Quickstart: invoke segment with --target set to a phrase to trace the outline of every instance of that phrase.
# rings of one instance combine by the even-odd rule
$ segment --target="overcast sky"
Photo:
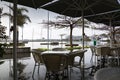
[[[24,37],[23,35],[24,39],[34,39],[47,38],[47,31],[48,31],[43,24],[39,24],[42,22],[44,21],[42,20],[47,21],[48,21],[48,11],[46,10],[40,9],[36,9],[25,7],[26,8],[29,10],[29,13],[26,13],[30,18],[32,22],[24,25],[24,27],[23,31]],[[53,38],[57,39],[55,38],[60,38],[60,34],[65,34],[65,36],[69,35],[69,28],[65,29],[53,29],[53,28],[49,30],[50,34],[50,38],[54,39]],[[100,34],[105,32],[103,31],[96,31],[92,29],[85,29],[85,34],[89,36],[96,34]],[[1,18],[2,24],[3,25],[7,27],[7,35],[9,35],[9,18],[7,17],[2,18],[4,17]],[[0,2],[0,7],[3,7],[3,13],[6,12],[10,12],[8,8],[8,7],[5,6],[10,4],[4,2]],[[73,35],[80,36],[82,35],[82,31],[81,28],[75,28],[73,31]],[[60,14],[52,13],[54,12],[49,12],[49,20],[55,20],[56,16]],[[19,34],[20,32],[19,39],[22,39],[22,30],[23,29],[19,28]],[[11,36],[12,38],[12,34],[11,32]],[[17,6],[20,7],[22,6]]]

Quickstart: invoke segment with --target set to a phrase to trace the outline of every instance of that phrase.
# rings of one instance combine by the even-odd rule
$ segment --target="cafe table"
[[[66,55],[70,53],[70,51],[68,50],[66,51],[45,51],[40,54],[65,54]]]
[[[88,50],[74,50],[71,52],[70,50],[66,50],[64,51],[45,51],[41,53],[41,55],[46,54],[58,54],[62,55],[60,54],[64,55],[68,55],[69,57],[69,54],[75,54],[73,53],[77,51],[82,52],[86,52]]]
[[[94,76],[94,80],[120,80],[120,68],[118,67],[107,67],[109,68],[104,68],[100,69],[97,71],[96,72]]]
[[[56,51],[50,50],[42,52],[41,54],[47,54],[45,53],[49,54],[47,53],[52,54],[69,54],[77,51],[82,52],[86,52],[88,50],[76,50],[78,49],[72,51],[68,50],[64,50],[60,51],[62,50],[58,51],[59,50]]]

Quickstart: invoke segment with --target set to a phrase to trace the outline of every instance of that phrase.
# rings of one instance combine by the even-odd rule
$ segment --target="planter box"
[[[17,58],[21,58],[30,57],[30,52],[31,54],[30,49],[30,47],[21,47],[17,49]],[[4,53],[2,59],[8,59],[13,58],[13,48],[4,48],[5,54]]]

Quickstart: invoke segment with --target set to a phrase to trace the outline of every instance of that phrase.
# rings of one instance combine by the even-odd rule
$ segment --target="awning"
[[[83,11],[84,11],[84,15],[90,15],[106,12],[114,10],[120,9],[120,5],[118,1],[116,0],[59,0],[53,3],[42,7],[44,9],[57,13],[64,15],[70,16],[73,17],[79,17],[81,16]]]
[[[109,13],[102,14],[90,16],[85,16],[86,19],[93,22],[97,23],[101,23],[105,24],[109,26],[120,26],[120,10],[118,11],[117,11]]]
[[[43,5],[49,2],[54,1],[52,0],[18,0],[18,2],[17,3],[21,5],[28,6],[29,7],[36,8],[36,9],[41,7]],[[0,1],[12,2],[13,4],[14,0],[2,0]]]

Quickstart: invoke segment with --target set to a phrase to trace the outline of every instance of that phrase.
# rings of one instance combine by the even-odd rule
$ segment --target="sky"
[[[48,33],[46,32],[48,32],[47,28],[44,27],[47,25],[41,24],[43,21],[48,21],[48,11],[49,13],[49,20],[54,21],[56,20],[56,16],[60,15],[43,9],[35,9],[27,7],[24,8],[28,9],[29,13],[24,13],[29,16],[32,22],[24,25],[23,32],[24,36],[23,34],[23,39],[40,39],[44,38],[47,39],[48,37]],[[69,35],[69,28],[60,29],[50,28],[49,33],[49,38],[53,39],[57,39],[60,38],[58,39],[62,38],[60,36],[60,34],[66,34],[62,37],[68,36],[66,35]],[[12,38],[12,34],[13,36],[12,31],[9,35],[9,17],[2,17],[1,19],[2,25],[6,26],[7,27],[6,34],[11,36],[11,40]],[[85,30],[85,34],[89,36],[91,36],[95,34],[97,34],[95,35],[105,33],[104,31],[100,31],[86,28]],[[10,5],[6,2],[2,2],[4,1],[0,2],[0,7],[3,7],[3,13],[8,12],[10,12],[8,7],[6,7],[6,5]],[[73,35],[77,36],[81,36],[82,34],[82,29],[80,28],[74,28],[73,31]],[[19,28],[19,39],[22,39],[22,28]],[[22,6],[17,6],[20,7],[24,7]],[[94,23],[93,26],[96,26]]]

